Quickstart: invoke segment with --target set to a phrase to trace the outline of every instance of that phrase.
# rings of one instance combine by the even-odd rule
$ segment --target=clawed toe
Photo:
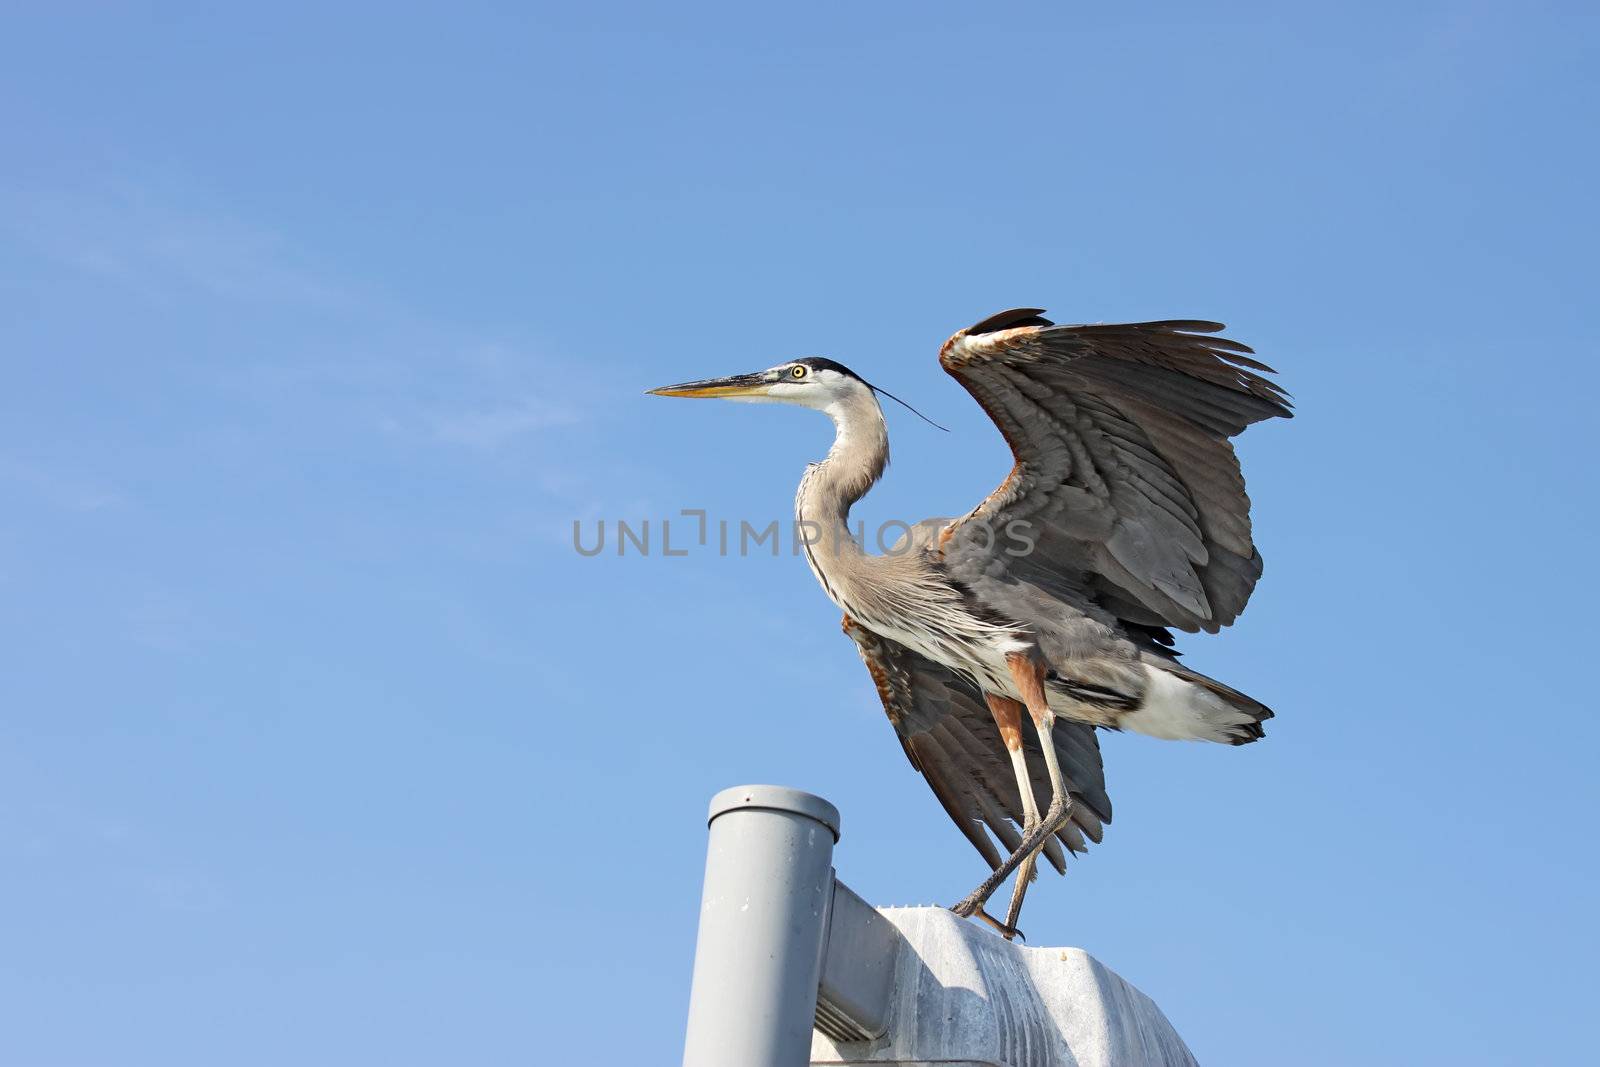
[[[1020,940],[1025,943],[1026,939],[1021,930],[1013,926],[1008,925],[990,915],[980,908],[973,916],[992,929],[1007,941]]]
[[[996,919],[985,911],[982,906],[982,901],[970,897],[947,909],[963,918],[975,918],[993,930],[1008,941],[1016,939],[1025,942],[1026,939],[1021,930]]]

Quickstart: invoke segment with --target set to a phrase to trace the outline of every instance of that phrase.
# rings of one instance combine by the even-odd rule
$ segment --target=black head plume
[[[864,382],[874,392],[888,397],[915,414],[924,421],[938,429],[945,432],[950,432],[947,428],[935,422],[906,402],[884,389]]]
[[[824,357],[808,356],[794,361],[816,370],[830,370],[859,381],[875,393],[881,394],[896,402],[929,424],[945,432],[950,432],[947,428],[935,422],[907,403],[888,391],[874,385],[849,368],[833,360]]]

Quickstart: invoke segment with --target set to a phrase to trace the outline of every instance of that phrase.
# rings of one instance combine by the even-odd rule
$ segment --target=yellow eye
[[[791,370],[791,374],[793,378],[798,379],[805,378],[808,369],[802,365],[795,365]]]

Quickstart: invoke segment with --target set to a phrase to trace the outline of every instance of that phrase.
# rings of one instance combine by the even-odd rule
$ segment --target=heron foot
[[[978,913],[998,888],[1013,871],[1041,847],[1045,838],[1056,831],[1070,815],[1073,806],[1070,798],[1064,793],[1053,799],[1044,817],[1034,826],[1011,856],[965,898],[948,909],[965,919]],[[996,924],[1002,928],[1015,930],[1015,915],[1011,915],[1011,923]],[[1020,905],[1019,900],[1013,902]]]
[[[948,909],[961,918],[969,918],[980,912],[987,899],[975,891]]]
[[[1001,922],[980,908],[973,916],[992,929],[1006,940],[1010,941],[1016,939],[1026,942],[1026,938],[1020,929]]]
[[[949,910],[964,918],[969,918],[981,913],[983,907],[1016,865],[1008,862],[994,872],[958,903],[951,906]],[[996,926],[1005,926],[997,922]]]

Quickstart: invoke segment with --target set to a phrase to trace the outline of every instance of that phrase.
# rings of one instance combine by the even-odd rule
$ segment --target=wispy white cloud
[[[576,412],[569,408],[554,406],[535,396],[525,396],[511,402],[479,409],[436,413],[430,417],[435,435],[439,440],[484,449],[494,449],[505,445],[534,431],[560,426],[569,426],[579,421]]]
[[[55,264],[121,285],[149,299],[164,302],[199,295],[234,301],[336,307],[350,304],[351,294],[310,263],[309,256],[272,230],[238,219],[191,188],[168,196],[147,185],[123,184],[76,190],[0,189],[0,227]]]
[[[216,883],[191,871],[172,869],[144,869],[130,872],[127,877],[140,893],[153,903],[158,910],[187,914],[211,912],[218,910],[224,902],[223,893]]]
[[[14,457],[0,456],[0,482],[24,489],[53,505],[66,510],[80,512],[94,512],[118,506],[127,501],[122,491],[83,478],[53,470],[43,464]]]
[[[115,285],[136,299],[208,311],[214,321],[247,322],[245,312],[269,310],[272,347],[241,345],[245,358],[193,360],[184,371],[208,376],[221,402],[262,416],[229,420],[230,447],[241,452],[279,447],[274,437],[291,424],[300,439],[323,437],[344,449],[362,447],[351,435],[369,434],[374,447],[447,449],[469,464],[494,463],[525,487],[507,507],[506,528],[566,537],[566,517],[597,509],[592,485],[602,484],[603,449],[577,445],[602,418],[584,399],[615,393],[602,360],[563,357],[531,341],[484,337],[468,326],[439,321],[319,262],[317,255],[272,228],[241,217],[221,198],[188,179],[143,174],[70,190],[0,187],[0,238],[8,234],[44,261],[77,273],[92,284]],[[125,503],[120,491],[39,467],[0,465],[0,482],[18,481],[62,508],[91,512]],[[180,604],[148,601],[127,615],[124,623],[135,640],[151,648],[178,653],[190,647],[201,627]]]
[[[587,420],[575,398],[588,392],[575,368],[562,365],[547,357],[532,356],[504,343],[488,343],[467,347],[456,358],[460,396],[431,409],[426,420],[436,441],[488,450],[498,449],[538,431],[574,426]],[[549,382],[561,382],[565,387],[559,400],[551,396]]]
[[[83,807],[80,801],[60,796],[59,782],[22,778],[28,789],[0,798],[0,859],[28,865],[31,870],[81,881],[87,871],[110,891],[138,900],[160,911],[190,913],[214,911],[226,904],[225,888],[192,857],[174,853],[173,848],[127,818],[125,813]]]
[[[246,388],[301,401],[309,390],[357,407],[384,430],[436,443],[488,451],[501,449],[538,431],[572,426],[584,420],[571,403],[553,401],[540,384],[553,378],[570,383],[582,376],[580,367],[559,368],[521,346],[463,336],[461,329],[432,322],[316,265],[314,255],[272,229],[238,217],[205,190],[179,178],[145,176],[71,190],[0,188],[0,232],[9,232],[44,259],[161,303],[200,298],[256,304],[282,304],[331,314],[304,320],[310,329],[300,347],[243,369],[232,363],[218,368]]]

